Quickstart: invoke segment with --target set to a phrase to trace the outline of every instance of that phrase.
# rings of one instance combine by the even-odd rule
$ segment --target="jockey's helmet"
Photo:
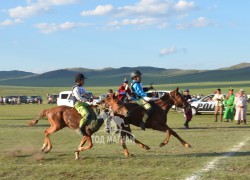
[[[132,80],[134,77],[142,75],[142,74],[139,70],[135,70],[130,74],[131,78]]]
[[[77,74],[76,74],[75,78],[75,82],[79,81],[80,80],[87,79],[83,74],[79,73]]]

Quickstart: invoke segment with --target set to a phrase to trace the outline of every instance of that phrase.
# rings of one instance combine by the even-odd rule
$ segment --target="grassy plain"
[[[222,93],[226,94],[227,93],[229,88],[234,88],[236,93],[241,88],[245,89],[246,93],[250,94],[250,81],[241,81],[237,82],[233,81],[231,82],[215,82],[193,83],[171,84],[163,84],[159,85],[157,84],[153,84],[154,88],[157,90],[172,90],[176,88],[177,87],[179,87],[181,91],[182,91],[188,88],[190,90],[191,94],[210,94],[214,92],[217,88],[221,88],[222,89]],[[47,94],[57,94],[61,91],[71,90],[72,87],[36,87],[16,86],[0,86],[0,96],[21,95],[25,95],[29,96],[34,95],[39,95],[46,99]],[[90,87],[88,85],[86,81],[86,83],[85,90],[93,92],[94,95],[99,96],[99,95],[107,93],[108,89],[113,89],[115,92],[118,88],[118,86],[114,86]],[[147,86],[147,84],[144,85]]]
[[[33,119],[43,109],[52,107],[56,105],[49,105],[44,102],[41,106],[36,104],[8,105],[0,105],[0,179],[92,179],[186,179],[191,177],[203,179],[250,179],[250,111],[248,111],[248,120],[247,125],[238,125],[234,122],[213,122],[213,114],[208,114],[198,115],[194,116],[190,124],[191,129],[187,130],[183,128],[183,114],[170,110],[168,117],[168,125],[174,129],[180,136],[193,146],[189,149],[185,148],[173,137],[171,137],[169,144],[161,148],[159,146],[160,142],[165,139],[165,134],[160,132],[151,130],[141,131],[140,128],[132,126],[134,136],[152,148],[147,151],[141,149],[132,143],[128,143],[129,152],[134,154],[134,157],[124,158],[122,151],[122,146],[118,143],[107,143],[108,135],[104,133],[103,128],[94,135],[97,137],[104,137],[104,143],[100,143],[98,139],[94,140],[94,148],[80,154],[80,160],[74,160],[74,150],[79,144],[81,137],[74,131],[66,128],[50,136],[54,147],[49,154],[44,154],[38,151],[43,143],[44,138],[43,131],[49,127],[48,120],[41,120],[35,127],[26,127],[27,120]],[[47,93],[55,93],[64,90],[70,90],[70,88],[47,88],[9,87],[3,86],[0,91],[0,95],[14,95],[18,93],[28,95],[43,95],[44,98]],[[210,83],[198,84],[192,84],[176,85],[183,89],[188,88],[193,92],[206,94],[218,87],[222,88],[221,84],[214,84]],[[250,88],[246,83],[230,85],[226,83],[224,87],[225,91],[232,86],[236,89],[243,88],[250,93]],[[88,89],[98,95],[106,92],[110,87],[90,88]],[[172,89],[176,86],[161,85],[163,86],[154,86],[158,89]]]

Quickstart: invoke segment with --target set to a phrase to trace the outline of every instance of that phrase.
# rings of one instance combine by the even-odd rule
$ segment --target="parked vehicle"
[[[4,103],[9,104],[17,104],[17,102],[18,96],[7,96],[5,97],[4,98]]]
[[[172,92],[168,90],[150,90],[146,92],[147,96],[145,99],[148,100],[156,100],[163,96],[164,94]]]
[[[49,95],[48,94],[47,99],[48,104],[56,104],[57,102],[57,98],[60,96],[58,95]]]
[[[74,105],[72,94],[72,91],[63,91],[61,92],[60,92],[58,97],[57,100],[57,104],[58,106],[63,105],[64,105],[68,106],[73,107]],[[89,94],[90,100],[91,101],[95,103],[99,102],[99,99],[95,100],[93,95],[92,92],[86,92]]]
[[[28,99],[28,103],[32,103],[33,104],[37,103],[38,104],[42,104],[42,100],[43,101],[41,96],[30,96]]]
[[[194,115],[202,113],[213,113],[215,108],[215,101],[213,101],[214,94],[209,94],[211,95],[208,95],[196,101],[191,102],[192,114]],[[225,98],[225,95],[224,96]]]
[[[26,95],[22,95],[21,97],[20,95],[20,103],[24,103],[27,104],[28,102],[28,97]]]

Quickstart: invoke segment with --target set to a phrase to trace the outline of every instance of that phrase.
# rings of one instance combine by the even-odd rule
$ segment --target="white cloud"
[[[15,18],[28,18],[36,15],[42,11],[46,11],[50,8],[45,4],[33,4],[35,5],[25,6],[26,7],[20,6],[14,8],[10,9],[9,8],[9,13],[10,17]]]
[[[11,19],[7,19],[5,20],[1,22],[0,21],[0,26],[8,26],[22,23],[23,21],[21,19],[9,20]]]
[[[163,22],[157,26],[159,27],[157,28],[162,29],[166,29],[168,27],[168,23],[167,22]]]
[[[29,18],[33,16],[38,15],[39,13],[48,11],[51,7],[52,6],[57,6],[70,4],[75,3],[79,0],[39,0],[33,4],[31,0],[28,0],[27,3],[29,5],[25,6],[18,6],[14,8],[9,9],[9,16],[13,18]]]
[[[155,23],[156,23],[157,20],[153,18],[136,18],[134,19],[125,19],[121,21],[112,21],[107,24],[110,26],[118,26],[133,25],[138,25],[142,26],[151,25]]]
[[[195,8],[196,7],[194,2],[188,2],[184,0],[180,0],[175,6],[175,9],[178,11],[182,11],[183,12],[191,10]]]
[[[168,22],[170,18],[175,17],[187,17],[188,15],[187,13],[194,10],[196,6],[194,2],[189,2],[185,0],[176,1],[172,0],[141,0],[134,4],[117,7],[110,5],[100,5],[96,6],[94,10],[86,10],[82,11],[81,16],[109,16],[114,20],[107,22],[107,26],[111,27],[127,25],[133,25],[137,26],[148,25],[154,25],[161,29],[168,27]]]
[[[183,52],[183,53],[187,51],[185,48],[178,49],[175,47],[170,47],[168,48],[164,48],[161,50],[160,51],[160,56],[162,56],[178,53]]]
[[[58,31],[71,29],[79,27],[88,26],[92,25],[91,24],[83,23],[66,22],[60,24],[52,23],[41,23],[34,25],[37,29],[39,29],[41,33],[47,34],[52,33]]]
[[[81,15],[84,16],[96,16],[105,15],[111,12],[112,12],[113,8],[113,6],[111,5],[101,5],[97,6],[94,10],[85,11],[82,11]]]
[[[148,16],[163,15],[168,14],[169,11],[173,5],[174,4],[170,1],[154,0],[141,0],[140,2],[135,4],[135,5],[120,7],[117,8],[118,15],[139,15]]]
[[[190,23],[183,24],[179,23],[181,24],[177,24],[176,28],[179,29],[195,28],[206,27],[210,26],[214,26],[216,24],[214,23],[210,20],[209,20],[204,17],[200,17],[194,20]]]
[[[188,2],[184,0],[181,0],[176,3],[173,2],[175,1],[169,0],[140,0],[139,2],[133,5],[129,5],[120,7],[114,7],[111,5],[101,5],[97,6],[94,10],[81,11],[83,12],[81,14],[86,16],[107,15],[107,14],[112,12],[112,15],[114,15],[122,17],[131,15],[138,16],[164,16],[169,15],[167,16],[175,15],[181,13],[185,11],[185,12],[193,10],[196,6],[194,2]]]
[[[77,2],[80,0],[47,0],[48,4],[55,5],[63,5],[72,4]],[[39,1],[43,1],[45,0],[41,0]]]

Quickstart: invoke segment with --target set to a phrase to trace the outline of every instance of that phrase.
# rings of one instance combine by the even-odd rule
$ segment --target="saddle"
[[[97,115],[95,113],[93,109],[89,109],[90,114],[90,118],[88,120],[85,124],[84,127],[85,133],[83,134],[88,135],[94,134],[93,133],[98,131],[102,125],[104,121],[103,118],[101,118],[97,119]],[[81,116],[74,107],[70,109],[65,111],[63,115],[64,117],[65,122],[69,128],[70,127],[72,129],[78,129],[79,125],[79,123],[82,117]],[[88,131],[85,130],[89,129],[88,130]]]

